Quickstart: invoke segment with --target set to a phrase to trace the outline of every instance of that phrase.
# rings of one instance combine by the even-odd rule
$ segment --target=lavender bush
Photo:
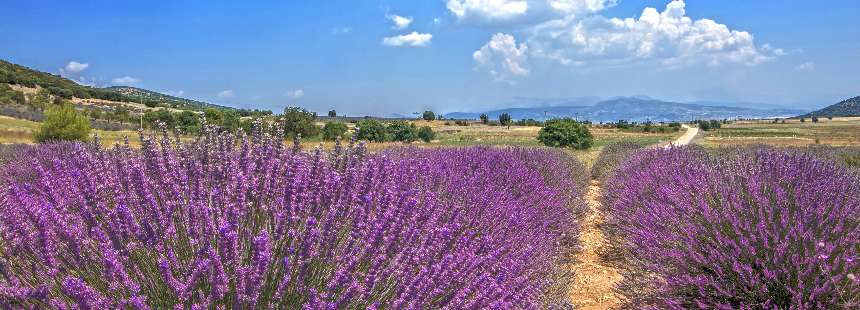
[[[542,151],[511,149],[400,150],[378,154],[366,154],[361,146],[337,147],[331,153],[318,150],[308,153],[283,147],[278,133],[238,137],[209,132],[187,145],[167,138],[142,137],[143,148],[135,151],[126,145],[107,150],[84,144],[64,144],[71,154],[46,148],[32,156],[19,156],[4,166],[0,201],[0,308],[50,307],[55,308],[287,308],[291,309],[378,308],[541,308],[562,305],[554,291],[567,276],[559,268],[576,239],[577,228],[572,210],[581,209],[577,187],[571,183],[569,162]]]
[[[860,256],[860,180],[842,167],[802,153],[771,150],[741,151],[733,156],[711,156],[700,150],[675,148],[668,150],[649,150],[638,153],[620,167],[607,184],[605,201],[610,212],[609,231],[626,253],[626,264],[630,271],[621,287],[636,308],[789,309],[816,309],[855,308],[860,306]]]

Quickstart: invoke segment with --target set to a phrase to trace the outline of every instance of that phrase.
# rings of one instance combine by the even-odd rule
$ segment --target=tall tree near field
[[[280,119],[283,123],[285,136],[291,138],[300,135],[303,137],[309,137],[316,136],[320,133],[320,128],[316,126],[315,121],[316,117],[316,113],[310,112],[302,108],[296,107],[287,107]]]
[[[487,114],[481,114],[480,117],[481,122],[484,124],[488,124],[489,120],[489,118]]]
[[[35,139],[37,142],[60,141],[87,141],[91,130],[90,123],[86,116],[80,113],[70,104],[66,104],[48,109],[45,113],[45,118],[35,134]]]
[[[427,121],[431,121],[437,118],[434,112],[432,111],[426,111],[424,112],[423,113],[423,119]]]
[[[499,121],[502,126],[506,126],[509,127],[511,123],[512,119],[510,115],[507,113],[501,113],[499,117]]]
[[[337,117],[337,113],[336,110],[331,110],[329,111],[328,112],[328,117],[334,118]]]

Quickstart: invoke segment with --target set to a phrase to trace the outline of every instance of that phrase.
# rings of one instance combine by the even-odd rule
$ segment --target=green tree
[[[386,130],[385,125],[377,120],[371,119],[364,119],[357,124],[356,137],[361,140],[365,140],[373,142],[385,142]]]
[[[487,124],[489,122],[489,118],[487,114],[481,114],[480,117],[480,119],[483,124]]]
[[[511,116],[507,113],[501,113],[499,117],[499,123],[503,126],[508,126],[509,128],[512,118],[511,120]]]
[[[143,117],[145,122],[149,128],[159,128],[158,125],[159,123],[163,125],[168,129],[175,129],[176,122],[173,113],[167,110],[162,108],[157,110],[151,110],[146,112]]]
[[[337,117],[337,112],[335,110],[331,110],[329,111],[328,112],[328,117],[333,118]]]
[[[590,148],[593,143],[593,136],[585,125],[579,123],[569,118],[563,119],[555,119],[547,121],[544,127],[539,131],[538,140],[545,145],[553,147],[569,147],[581,150]]]
[[[338,137],[344,137],[348,129],[347,125],[345,123],[337,121],[330,121],[325,124],[322,131],[323,133],[323,139],[331,141],[334,140]]]
[[[231,132],[235,132],[239,128],[240,124],[240,120],[241,116],[237,111],[231,110],[226,110],[222,112],[222,116],[221,127],[226,130]]]
[[[179,113],[176,116],[177,129],[181,132],[185,134],[195,134],[200,132],[201,126],[200,117],[195,113],[187,110]]]
[[[432,111],[424,111],[422,116],[424,120],[429,121],[436,119],[436,116],[434,112]]]
[[[125,107],[121,106],[114,109],[113,114],[113,118],[117,121],[121,123],[128,122],[130,118],[130,113],[128,109]]]
[[[292,138],[299,134],[303,137],[310,137],[317,136],[321,129],[315,125],[316,114],[298,107],[287,107],[280,119],[283,124],[286,137]]]
[[[427,143],[431,142],[435,137],[435,133],[430,126],[422,126],[418,131],[418,138]]]
[[[224,115],[220,110],[213,108],[207,108],[204,112],[204,117],[207,123],[213,125],[221,126],[223,121]]]
[[[58,141],[87,141],[91,130],[90,123],[86,116],[78,112],[71,104],[65,104],[60,106],[52,107],[45,112],[44,119],[42,123],[34,135],[37,142]]]
[[[418,131],[415,125],[413,124],[402,121],[397,121],[392,123],[387,127],[387,131],[393,141],[397,141],[409,143],[418,140]]]

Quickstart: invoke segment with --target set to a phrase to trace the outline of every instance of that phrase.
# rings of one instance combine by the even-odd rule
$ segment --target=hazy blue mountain
[[[529,119],[544,120],[553,118],[568,117],[589,120],[596,122],[611,122],[623,119],[630,121],[677,121],[693,119],[757,118],[789,117],[806,112],[802,110],[768,106],[764,108],[718,105],[710,105],[664,101],[640,95],[632,97],[618,97],[598,102],[592,105],[562,106],[533,107],[525,108],[509,108],[484,112],[492,119],[498,118],[501,113],[508,113],[513,119]],[[469,119],[477,119],[481,113],[466,113],[459,112],[446,114],[446,118]]]
[[[799,116],[802,117],[810,117],[814,116],[819,117],[833,117],[856,116],[860,116],[860,96],[848,99],[847,99],[835,104],[813,112]]]

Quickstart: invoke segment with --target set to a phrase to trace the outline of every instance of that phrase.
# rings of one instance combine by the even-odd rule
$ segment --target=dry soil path
[[[589,208],[589,212],[581,225],[580,243],[583,248],[577,255],[577,263],[573,266],[574,278],[570,295],[572,303],[577,309],[615,309],[620,307],[623,301],[623,297],[616,293],[614,289],[615,285],[623,279],[618,269],[603,264],[600,258],[601,253],[608,250],[609,243],[599,226],[604,223],[605,219],[600,203],[600,182],[593,180],[587,190],[585,198]],[[672,143],[677,146],[690,144],[699,132],[699,128],[682,125],[687,131]]]
[[[694,138],[698,135],[699,131],[699,127],[691,127],[685,124],[681,127],[686,129],[686,132],[682,136],[675,140],[672,144],[679,146],[690,144]]]
[[[622,298],[614,292],[614,285],[623,279],[618,269],[603,265],[600,259],[600,253],[608,249],[609,243],[601,231],[600,226],[605,219],[600,207],[600,185],[598,181],[592,181],[586,193],[586,199],[589,209],[589,213],[581,224],[580,243],[583,248],[577,255],[577,263],[573,266],[574,278],[572,285],[571,300],[576,309],[614,309],[620,307]]]

